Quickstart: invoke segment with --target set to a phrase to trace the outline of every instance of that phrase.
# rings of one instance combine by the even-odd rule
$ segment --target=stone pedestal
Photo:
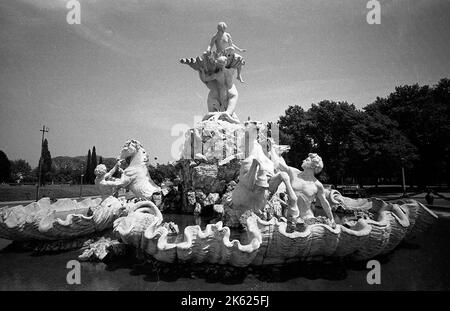
[[[222,195],[227,191],[228,184],[233,181],[237,180],[239,175],[240,165],[239,160],[234,159],[220,166],[219,161],[215,159],[208,161],[196,159],[197,160],[181,159],[177,164],[178,173],[181,179],[182,197],[182,211],[186,213],[193,213],[197,203],[201,204],[201,209],[202,213],[208,212],[209,208],[211,213],[215,204],[220,204]],[[197,204],[197,210],[200,209]],[[206,211],[203,207],[207,207]]]
[[[178,173],[182,181],[182,211],[188,213],[213,211],[216,204],[223,204],[222,196],[228,192],[230,182],[237,183],[242,160],[246,158],[252,151],[253,146],[251,142],[257,139],[267,153],[267,139],[271,137],[278,140],[278,131],[258,121],[247,121],[242,124],[233,124],[220,120],[218,121],[203,121],[196,124],[194,128],[187,131],[181,157],[177,164]]]
[[[261,122],[257,121],[247,121],[242,124],[233,124],[220,120],[218,121],[203,121],[196,124],[194,128],[187,131],[181,157],[183,159],[201,159],[209,161],[216,159],[221,164],[235,158],[241,160],[247,157],[251,152],[252,144],[248,143],[256,138],[266,152],[267,150],[267,138],[273,138],[277,142],[279,135],[278,128],[271,125],[272,124],[265,125]]]

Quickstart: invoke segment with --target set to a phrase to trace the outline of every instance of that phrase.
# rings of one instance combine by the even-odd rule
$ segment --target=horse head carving
[[[264,153],[260,144],[255,139],[250,155],[242,161],[238,185],[233,192],[232,199],[234,208],[241,211],[242,213],[250,209],[256,212],[263,210],[266,205],[269,192],[269,181],[274,172],[274,167],[273,163]]]
[[[147,166],[149,159],[147,154],[143,146],[139,141],[133,139],[126,141],[122,149],[119,157],[121,160],[125,160],[128,165],[124,171],[120,183],[131,191],[139,198],[147,200],[151,200],[154,193],[160,193],[161,189],[151,178]]]
[[[142,145],[139,141],[133,139],[126,141],[126,142],[123,147],[120,154],[119,158],[123,160],[126,160],[129,165],[133,160],[136,164],[136,157],[139,156],[138,160],[139,160],[140,163],[148,163],[149,160],[146,152]]]

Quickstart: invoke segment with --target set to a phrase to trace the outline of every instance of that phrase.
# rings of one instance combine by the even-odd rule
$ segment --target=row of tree
[[[372,184],[401,182],[401,167],[404,166],[408,182],[418,186],[430,184],[450,183],[450,121],[450,79],[442,79],[434,87],[414,85],[396,87],[394,92],[384,98],[378,98],[362,110],[358,110],[355,106],[346,102],[336,102],[325,100],[313,105],[306,111],[299,106],[290,106],[279,120],[281,142],[292,146],[286,157],[287,163],[298,168],[309,152],[318,153],[323,159],[325,166],[320,179],[333,184],[347,183]]]
[[[72,163],[61,166],[55,165],[52,161],[51,154],[48,148],[48,142],[46,138],[42,145],[42,150],[40,159],[36,168],[32,169],[29,163],[22,159],[11,161],[3,151],[0,151],[0,183],[7,182],[14,182],[18,183],[23,182],[38,182],[39,178],[39,169],[41,173],[41,186],[49,182],[65,183],[68,182],[78,184],[82,182],[86,184],[93,184],[95,179],[94,171],[96,166],[103,163],[103,158],[96,155],[96,150],[95,145],[88,153],[85,163],[79,164]],[[106,159],[106,166],[111,167],[116,163],[112,163],[111,159]]]
[[[315,152],[322,156],[325,166],[320,178],[325,182],[335,184],[348,183],[371,184],[401,182],[401,167],[405,168],[408,183],[420,186],[432,184],[450,183],[450,79],[444,78],[435,86],[408,85],[396,87],[394,92],[383,98],[379,97],[361,110],[346,102],[336,102],[325,100],[313,105],[306,111],[299,106],[290,106],[279,120],[281,143],[290,145],[291,149],[285,157],[288,164],[299,168],[308,153]],[[85,166],[54,168],[48,146],[48,141],[44,139],[40,160],[43,183],[50,181],[79,183],[84,173],[83,183],[94,183],[94,168],[104,160],[97,157],[95,145],[88,153]],[[0,182],[7,182],[20,179],[37,181],[39,167],[33,170],[25,160],[9,161],[5,153],[0,151]],[[174,176],[171,167],[159,166],[149,168],[156,179],[162,179],[166,175]],[[114,165],[114,159],[105,159],[108,169]]]
[[[15,181],[23,181],[26,180],[27,182],[32,174],[32,169],[28,162],[22,159],[10,161],[7,156],[3,151],[0,151],[0,183]]]
[[[103,158],[100,156],[98,159],[96,152],[96,147],[94,146],[93,145],[92,152],[92,154],[90,149],[89,148],[88,152],[86,164],[86,168],[84,176],[84,182],[88,184],[94,184],[95,178],[95,176],[94,171],[98,164],[103,164]]]

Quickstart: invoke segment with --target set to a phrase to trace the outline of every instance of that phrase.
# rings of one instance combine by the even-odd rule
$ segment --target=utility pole
[[[82,198],[82,192],[83,178],[84,174],[83,173],[83,169],[84,169],[83,165],[81,165],[81,169],[80,173],[81,171],[80,180],[80,198]]]
[[[39,192],[41,183],[42,167],[42,163],[43,159],[42,155],[43,149],[43,145],[45,133],[49,132],[49,128],[44,125],[43,124],[43,128],[40,131],[42,132],[41,147],[41,155],[39,159],[38,173],[39,173],[37,189],[36,194],[36,201],[40,200],[39,199]]]

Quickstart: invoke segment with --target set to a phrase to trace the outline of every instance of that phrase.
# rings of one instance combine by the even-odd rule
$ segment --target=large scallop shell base
[[[371,199],[363,202],[375,216],[375,220],[361,218],[351,229],[339,224],[334,228],[324,224],[311,224],[302,231],[287,232],[287,224],[274,218],[265,222],[255,215],[247,217],[246,231],[239,240],[230,240],[230,229],[219,222],[207,225],[205,230],[201,230],[200,226],[187,226],[181,239],[170,236],[166,228],[161,225],[163,218],[158,208],[149,208],[138,210],[118,219],[114,223],[114,230],[121,238],[123,242],[140,249],[160,261],[172,263],[178,261],[201,263],[229,264],[240,267],[251,265],[282,264],[290,261],[329,257],[344,257],[354,260],[366,260],[391,251],[404,239],[421,232],[437,219],[436,215],[416,200],[406,200],[393,204],[376,199]]]

